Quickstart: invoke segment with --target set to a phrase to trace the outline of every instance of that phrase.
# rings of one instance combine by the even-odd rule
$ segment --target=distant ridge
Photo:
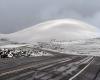
[[[6,35],[6,37],[12,41],[23,42],[29,43],[33,42],[44,41],[52,39],[63,40],[70,40],[85,39],[93,38],[97,37],[97,28],[81,21],[72,19],[60,19],[58,20],[53,20],[44,22],[33,26],[17,32]]]

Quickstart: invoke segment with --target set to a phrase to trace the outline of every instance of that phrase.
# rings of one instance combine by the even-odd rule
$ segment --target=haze
[[[42,22],[49,20],[57,19],[70,18],[78,19],[86,22],[99,28],[100,28],[100,0],[0,0],[0,33],[9,33],[17,31],[34,25],[39,23]]]

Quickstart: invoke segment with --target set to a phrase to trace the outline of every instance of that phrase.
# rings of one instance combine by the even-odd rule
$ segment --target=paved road
[[[68,55],[62,54],[64,55],[58,55],[42,58],[43,57],[32,58],[34,59],[27,62],[25,64],[25,62],[21,64],[19,64],[13,67],[6,68],[2,70],[0,70],[0,80],[99,80],[99,75],[100,75],[99,71],[100,65],[100,59],[98,57],[86,56],[72,55]],[[51,52],[49,51],[50,53],[54,53],[51,51]],[[55,52],[54,52],[55,54],[57,53]],[[95,70],[93,69],[96,68]],[[27,59],[25,60],[27,61]]]
[[[100,80],[100,57],[95,57],[94,59],[89,66],[90,67],[88,67],[79,75],[72,80]]]

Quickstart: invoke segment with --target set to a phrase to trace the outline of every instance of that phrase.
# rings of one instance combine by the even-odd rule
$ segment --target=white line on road
[[[14,73],[20,71],[34,67],[39,66],[41,65],[38,64],[34,66],[35,65],[33,65],[22,68],[10,71],[3,73],[0,74],[0,77],[6,75]],[[66,60],[65,57],[64,59],[60,59],[55,61],[49,62],[49,64],[59,62],[57,61],[62,61]],[[45,63],[40,64],[43,65],[45,65]],[[68,59],[67,61],[69,61]],[[46,63],[48,63],[47,61]]]
[[[73,80],[75,78],[80,74],[92,63],[94,59],[94,57],[91,57],[90,60],[92,59],[92,61],[88,64],[80,71],[75,75],[68,80]]]

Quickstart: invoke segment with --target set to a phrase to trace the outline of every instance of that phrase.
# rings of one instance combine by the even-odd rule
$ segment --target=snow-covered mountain
[[[30,43],[33,42],[44,41],[52,39],[63,40],[71,40],[84,39],[97,37],[97,30],[99,30],[95,27],[85,23],[78,20],[68,19],[61,19],[59,20],[53,20],[44,22],[28,28],[17,32],[6,35],[6,39],[7,38],[12,41],[22,42],[26,42]]]

